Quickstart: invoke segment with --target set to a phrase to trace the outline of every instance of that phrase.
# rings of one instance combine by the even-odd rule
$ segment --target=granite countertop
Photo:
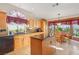
[[[34,37],[38,36],[42,34],[44,34],[44,32],[36,32],[32,33],[23,33],[12,35],[10,35],[0,36],[0,38],[7,37],[15,37],[13,36],[18,37],[27,36]]]
[[[13,36],[21,36],[19,35],[23,36],[21,35],[26,36],[32,36],[44,34],[44,32],[34,32],[34,33],[22,34],[17,34]]]
[[[0,36],[0,38],[7,37],[13,37],[15,35],[8,35],[4,36]]]

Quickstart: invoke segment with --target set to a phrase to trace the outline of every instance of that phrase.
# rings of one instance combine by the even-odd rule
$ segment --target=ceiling
[[[79,16],[79,3],[59,3],[57,6],[56,3],[10,3],[13,5],[26,10],[33,13],[34,16],[40,18],[50,19],[55,18],[62,17],[66,17]],[[54,5],[55,5],[55,6],[54,7]],[[58,15],[59,14],[61,15]]]
[[[11,16],[12,13],[13,13],[13,15],[14,15],[15,13],[12,12],[15,11],[19,12],[25,16],[25,18],[29,20],[30,16],[31,18],[34,17],[32,13],[23,9],[7,3],[0,3],[0,12],[1,10],[6,12],[8,16]],[[14,17],[14,16],[13,16]]]

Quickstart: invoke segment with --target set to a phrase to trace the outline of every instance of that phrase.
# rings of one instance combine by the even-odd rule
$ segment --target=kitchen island
[[[19,34],[14,36],[14,51],[13,51],[7,54],[12,55],[20,55],[18,54],[24,55],[22,54],[31,55],[42,55],[42,43],[43,37],[42,37],[44,33],[45,32],[34,32],[36,33],[23,34]],[[37,36],[39,37],[36,37]]]

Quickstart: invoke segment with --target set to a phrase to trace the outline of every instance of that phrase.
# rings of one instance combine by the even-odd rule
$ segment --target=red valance
[[[66,19],[56,20],[48,21],[48,25],[53,24],[59,23],[64,24],[70,24],[68,25],[73,24],[79,24],[79,17],[74,17],[76,18],[70,18]]]
[[[13,22],[18,23],[26,23],[27,25],[28,20],[26,19],[22,19],[17,17],[7,16],[7,23]]]

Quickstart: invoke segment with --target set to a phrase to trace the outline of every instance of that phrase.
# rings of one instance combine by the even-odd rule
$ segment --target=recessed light
[[[34,8],[31,9],[34,10]]]

